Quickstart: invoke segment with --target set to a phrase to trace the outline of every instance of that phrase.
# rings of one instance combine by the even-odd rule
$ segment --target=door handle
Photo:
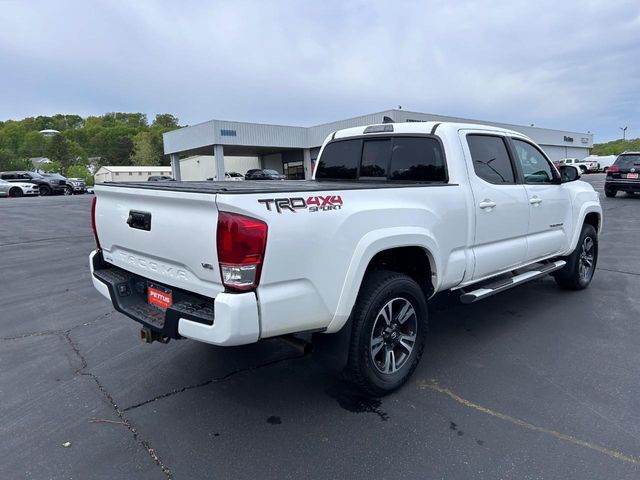
[[[496,203],[492,201],[489,199],[485,199],[479,203],[479,207],[482,209],[490,210],[496,207]]]
[[[541,203],[542,203],[543,200],[540,198],[536,196],[530,198],[529,203],[533,205],[537,205]]]

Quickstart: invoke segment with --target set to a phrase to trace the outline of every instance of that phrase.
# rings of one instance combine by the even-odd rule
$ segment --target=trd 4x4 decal
[[[272,206],[279,214],[286,210],[296,213],[295,212],[300,209],[306,209],[310,212],[314,212],[334,210],[338,210],[342,208],[343,202],[340,195],[327,195],[325,196],[313,196],[305,198],[300,197],[269,199],[259,199],[258,202],[264,204],[268,211],[272,211]]]

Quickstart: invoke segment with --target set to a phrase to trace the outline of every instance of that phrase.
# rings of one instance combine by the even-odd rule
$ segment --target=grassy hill
[[[620,139],[600,144],[594,144],[592,151],[592,154],[597,155],[617,155],[625,151],[640,151],[640,137],[635,139],[625,140]]]

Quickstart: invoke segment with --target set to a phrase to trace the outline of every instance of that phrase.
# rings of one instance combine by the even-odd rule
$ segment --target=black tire
[[[609,198],[612,198],[616,196],[617,192],[616,190],[609,189],[605,188],[605,196]]]
[[[563,269],[559,270],[554,276],[557,284],[562,288],[573,290],[581,290],[588,287],[593,277],[597,265],[598,251],[598,241],[596,229],[591,224],[584,224],[575,250],[569,256],[565,257],[566,265]],[[587,265],[590,254],[590,266]]]
[[[603,173],[607,173],[608,171],[608,167],[604,167],[603,171],[602,169]]]
[[[39,188],[40,196],[49,196],[53,193],[52,192],[51,188],[45,185],[41,185]]]
[[[584,166],[580,165],[579,167],[581,171],[581,172],[583,175],[587,173],[588,173],[588,169]]]
[[[74,192],[72,188],[68,186],[66,186],[64,192],[62,193],[66,196],[70,196],[74,194]]]
[[[418,284],[411,278],[404,274],[387,271],[373,271],[365,277],[351,315],[352,331],[347,368],[344,375],[368,396],[378,397],[391,393],[403,385],[414,371],[422,355],[426,339],[428,323],[427,304],[423,293]],[[391,316],[390,323],[384,319]]]
[[[21,197],[25,194],[24,193],[21,188],[17,187],[12,187],[9,192],[9,196],[12,197],[16,198],[17,197]]]

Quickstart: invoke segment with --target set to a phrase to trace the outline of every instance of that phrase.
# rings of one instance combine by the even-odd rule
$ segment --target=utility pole
[[[628,126],[624,126],[626,127],[618,127],[622,130],[623,134],[623,141],[627,140],[626,139],[626,131],[628,128]]]

